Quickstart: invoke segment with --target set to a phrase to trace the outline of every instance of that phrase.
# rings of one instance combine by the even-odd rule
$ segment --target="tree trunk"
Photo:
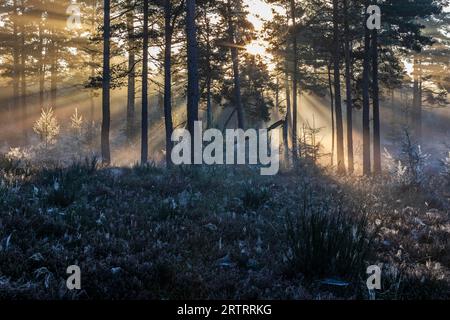
[[[186,4],[187,8],[186,17],[187,52],[188,67],[187,65],[188,75],[187,100],[187,122],[188,130],[193,138],[194,136],[194,124],[198,119],[199,88],[198,58],[198,48],[196,32],[196,24],[195,20],[196,16],[196,0],[187,0]],[[193,164],[196,157],[195,156],[195,152],[194,143],[191,144],[192,151],[191,155],[192,159]]]
[[[337,155],[337,171],[341,174],[345,173],[344,150],[344,142],[343,123],[342,112],[341,99],[340,68],[340,52],[339,29],[339,15],[338,0],[333,0],[333,23],[334,27],[333,36],[334,51],[333,55],[334,75],[334,95],[335,101],[336,123],[336,133],[337,143],[336,147]]]
[[[172,143],[171,138],[173,130],[172,112],[171,97],[171,60],[172,38],[173,29],[171,23],[171,18],[172,12],[171,7],[171,0],[166,0],[165,3],[165,49],[164,58],[165,56],[164,65],[164,105],[165,127],[166,149],[166,164],[168,167],[172,165],[171,158],[172,147]]]
[[[378,69],[378,33],[377,29],[373,29],[372,32],[372,88],[373,110],[373,137],[374,169],[374,174],[378,176],[381,172],[381,144],[380,121],[379,98]]]
[[[38,63],[39,81],[39,107],[43,109],[44,103],[44,95],[45,87],[44,89],[45,81],[45,71],[44,56],[43,51],[44,47],[43,42],[43,27],[41,22],[39,22],[39,32],[38,55],[39,59]]]
[[[207,41],[206,39],[207,53],[206,51],[207,59],[206,58],[207,67],[206,91],[207,97],[206,95],[207,118],[207,128],[212,128],[213,124],[212,101],[211,93],[212,79],[212,71],[210,59],[211,53],[210,32],[211,34],[210,23],[207,10],[205,7],[204,13],[204,17],[206,28],[206,33]]]
[[[58,59],[57,58],[57,50],[58,52],[56,37],[58,36],[55,34],[55,30],[52,26],[51,33],[51,42],[49,50],[50,60],[51,58],[50,71],[50,96],[51,106],[56,109],[56,104],[57,84],[57,74],[58,70],[57,63]]]
[[[328,78],[329,90],[330,98],[331,118],[331,128],[332,132],[331,155],[331,166],[335,165],[334,164],[335,144],[335,126],[334,105],[334,100],[333,85],[331,75],[331,64],[329,64],[328,67]]]
[[[22,21],[21,26],[21,35],[20,39],[21,43],[20,62],[20,91],[21,91],[20,95],[21,99],[20,98],[21,105],[22,117],[25,125],[23,127],[23,132],[25,140],[27,140],[27,124],[26,122],[28,117],[27,112],[27,97],[26,86],[27,88],[26,79],[26,66],[27,52],[25,38],[25,23],[26,22]]]
[[[110,0],[104,0],[104,15],[103,38],[103,79],[102,86],[102,116],[101,139],[102,162],[105,164],[110,164],[111,161],[109,137],[110,131],[110,61]]]
[[[92,133],[94,123],[95,115],[95,89],[91,87],[90,92],[90,123],[89,127]],[[97,0],[93,0],[92,5],[93,11],[92,9],[91,33],[95,33],[96,18]],[[90,60],[91,65],[90,68],[91,74],[91,78],[95,78],[95,54],[91,51]],[[92,139],[94,138],[92,134],[89,135]]]
[[[421,138],[421,126],[422,128],[421,119],[422,108],[421,103],[422,98],[421,95],[421,76],[420,63],[416,56],[414,58],[413,75],[413,95],[412,118],[412,129],[415,133],[415,137],[419,142]]]
[[[347,150],[348,172],[353,174],[354,170],[354,165],[353,142],[353,108],[352,99],[351,76],[351,58],[352,50],[350,40],[349,20],[348,4],[348,0],[343,0],[344,8],[344,18],[345,24],[344,28],[345,40],[345,69],[346,91],[346,98],[347,132]]]
[[[209,76],[208,75],[206,88],[207,92],[206,100],[207,110],[207,128],[212,128],[213,126],[213,120],[212,103],[212,99],[211,94],[212,96],[211,87],[212,83],[211,82],[211,76]]]
[[[245,120],[242,103],[241,92],[241,86],[239,66],[239,61],[238,50],[236,46],[235,31],[234,25],[232,19],[232,9],[230,0],[228,0],[228,31],[229,41],[231,46],[230,51],[231,49],[231,54],[233,67],[234,85],[235,101],[237,113],[238,121],[238,128],[245,129]]]
[[[298,106],[297,105],[298,100],[297,94],[298,96],[298,51],[296,29],[296,11],[295,0],[290,0],[290,6],[292,25],[292,32],[293,54],[293,72],[292,70],[293,75],[292,79],[293,103],[292,107],[293,115],[292,114],[293,122],[293,131],[292,136],[293,144],[293,150],[294,160],[296,160],[298,156],[298,132],[297,127],[298,123],[297,122],[298,118],[297,113]]]
[[[280,88],[279,83],[279,79],[278,75],[276,79],[275,90],[275,105],[274,116],[276,121],[280,120],[279,111],[279,94]]]
[[[12,68],[13,74],[13,112],[17,112],[19,105],[19,80],[20,76],[19,63],[19,46],[15,40],[13,43],[13,64]],[[18,22],[17,5],[16,1],[14,1],[13,6],[13,33],[14,39],[18,39],[18,28],[17,26]]]
[[[371,174],[371,170],[370,133],[370,108],[369,85],[370,59],[370,34],[369,30],[366,25],[368,15],[366,14],[363,22],[364,24],[364,50],[363,73],[363,83],[362,87],[363,101],[363,117],[362,121],[363,131],[363,174],[367,176]]]
[[[135,46],[134,35],[134,10],[127,13],[127,21],[128,43],[128,75],[127,98],[127,119],[126,123],[127,129],[127,137],[129,141],[134,134],[135,114],[135,51],[134,44]]]
[[[286,112],[284,128],[283,133],[284,148],[285,154],[285,159],[287,163],[288,166],[289,162],[289,134],[291,129],[290,129],[292,124],[291,111],[290,87],[289,80],[289,73],[287,60],[285,60],[285,80],[284,84],[285,84],[286,107]]]
[[[142,105],[141,128],[141,164],[146,164],[148,160],[148,53],[149,21],[149,5],[148,1],[144,1],[144,12],[143,35],[143,39],[142,78]]]

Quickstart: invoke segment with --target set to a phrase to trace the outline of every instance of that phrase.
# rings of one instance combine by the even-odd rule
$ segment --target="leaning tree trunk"
[[[103,39],[103,75],[102,90],[102,117],[101,138],[101,142],[102,162],[105,164],[109,164],[111,162],[109,138],[110,128],[110,56],[110,0],[104,0],[104,16]]]
[[[370,133],[370,108],[369,85],[370,57],[370,33],[367,27],[366,23],[368,16],[366,13],[364,21],[364,49],[363,72],[363,82],[362,86],[363,104],[363,117],[362,121],[363,133],[363,174],[367,176],[371,174],[371,170]]]
[[[345,69],[346,91],[346,99],[347,133],[347,150],[348,172],[353,174],[354,170],[354,165],[353,142],[353,106],[352,99],[351,76],[351,56],[352,50],[350,42],[349,18],[348,5],[348,0],[343,0],[344,10],[344,28],[345,42],[344,46],[345,54]]]
[[[127,130],[127,137],[129,141],[134,134],[135,114],[135,54],[134,27],[134,10],[127,13],[127,21],[128,43],[128,75],[127,98],[127,118],[126,122]]]
[[[372,88],[373,110],[373,144],[374,170],[374,174],[377,175],[381,173],[381,144],[380,121],[379,98],[378,69],[378,32],[376,28],[372,30]]]
[[[334,76],[334,91],[336,118],[336,136],[337,142],[336,146],[337,158],[337,171],[341,174],[345,173],[344,152],[344,142],[343,123],[342,112],[341,99],[340,68],[340,52],[339,29],[339,15],[338,0],[333,0],[333,38],[334,50],[333,54]]]
[[[165,127],[166,149],[166,164],[168,167],[172,165],[171,158],[172,147],[172,143],[171,138],[173,130],[172,112],[171,97],[171,57],[172,41],[173,29],[171,23],[171,17],[172,13],[171,6],[171,0],[165,0],[165,41],[164,64],[164,105]]]
[[[149,5],[148,1],[144,1],[143,26],[143,41],[142,56],[143,54],[142,63],[142,105],[141,128],[141,164],[146,164],[148,160],[148,53],[149,23]]]

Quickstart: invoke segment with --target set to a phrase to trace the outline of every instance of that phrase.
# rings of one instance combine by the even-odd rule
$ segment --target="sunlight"
[[[272,6],[261,0],[245,0],[244,2],[248,7],[249,12],[248,19],[253,25],[257,31],[262,30],[263,24],[263,20],[269,20],[273,18],[272,10]]]
[[[253,55],[265,56],[267,53],[265,47],[261,42],[257,40],[253,40],[253,41],[246,45],[245,48],[247,52]]]

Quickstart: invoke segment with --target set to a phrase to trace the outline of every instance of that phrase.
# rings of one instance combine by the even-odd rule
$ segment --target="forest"
[[[450,299],[450,0],[3,0],[0,4],[0,299],[147,300],[211,299],[332,300],[336,299],[375,300]],[[81,273],[81,284],[69,285],[70,265]],[[375,266],[380,276],[375,286],[369,286],[370,268]]]

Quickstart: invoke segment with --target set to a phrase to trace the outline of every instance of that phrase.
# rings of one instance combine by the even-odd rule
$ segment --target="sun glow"
[[[257,40],[253,40],[253,41],[246,45],[245,48],[249,54],[263,56],[267,54],[266,51],[265,47],[261,42]]]

